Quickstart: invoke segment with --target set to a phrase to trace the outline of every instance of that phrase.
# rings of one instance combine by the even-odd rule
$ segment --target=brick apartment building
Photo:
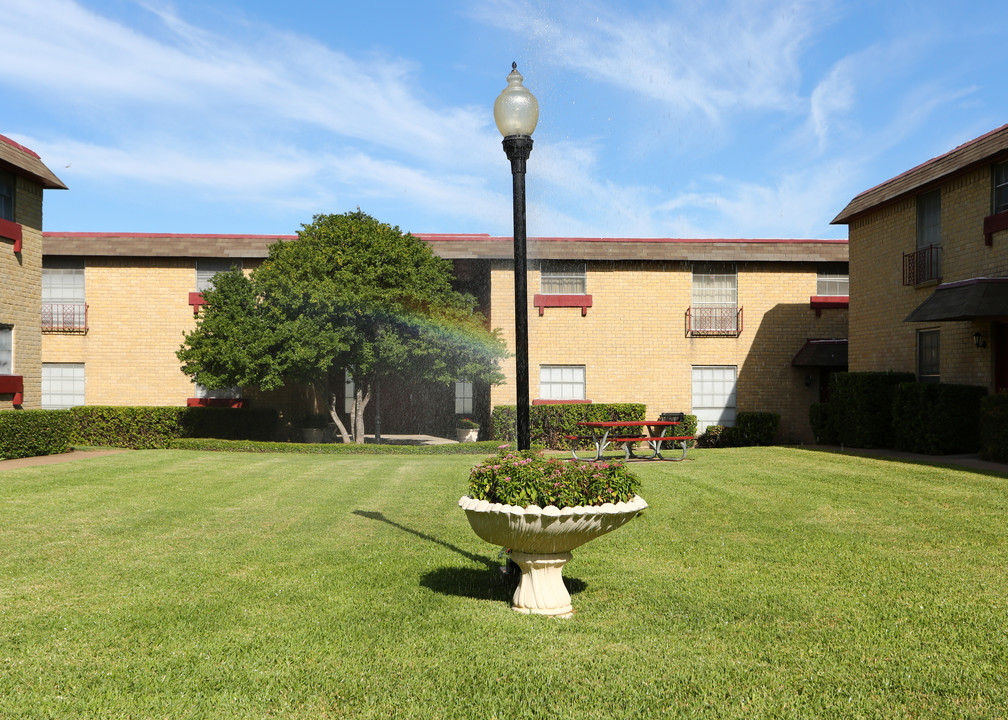
[[[530,390],[533,401],[643,402],[652,416],[664,411],[693,411],[704,423],[732,423],[736,410],[767,410],[782,414],[781,439],[809,442],[808,404],[819,399],[829,372],[846,368],[847,304],[847,241],[838,240],[724,240],[541,238],[529,240],[529,292]],[[180,370],[175,354],[186,331],[192,329],[202,290],[216,272],[238,265],[247,271],[262,262],[271,243],[293,236],[227,236],[46,233],[43,266],[43,370],[73,391],[45,398],[51,408],[80,404],[229,404],[235,397],[208,398]],[[452,388],[401,387],[394,378],[382,379],[382,431],[450,434],[457,413],[485,421],[493,404],[514,404],[514,358],[505,361],[506,384],[492,388],[474,387],[463,378]],[[492,327],[501,329],[513,351],[513,246],[509,236],[420,234],[438,255],[453,260],[459,288],[476,296]],[[312,407],[313,400],[304,389],[251,397],[253,402],[277,406],[292,423]]]
[[[1008,390],[1008,124],[857,195],[832,223],[848,225],[850,249],[850,369],[854,371],[904,371],[916,373],[919,380],[987,386],[991,392]]]
[[[67,188],[44,164],[35,152],[0,134],[0,410],[15,408],[36,408],[40,406],[42,394],[40,296],[41,290],[43,190]]]

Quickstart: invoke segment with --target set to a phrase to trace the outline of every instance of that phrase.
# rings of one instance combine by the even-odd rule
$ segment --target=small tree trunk
[[[355,385],[355,396],[353,412],[354,420],[354,439],[357,444],[364,444],[365,440],[364,410],[370,399],[371,388],[369,383],[366,390],[359,385]]]
[[[339,430],[344,444],[349,444],[351,441],[348,431],[342,422],[337,411],[339,396],[330,390],[322,388],[321,395],[328,397],[329,413]],[[319,387],[316,385],[316,392],[319,393]]]

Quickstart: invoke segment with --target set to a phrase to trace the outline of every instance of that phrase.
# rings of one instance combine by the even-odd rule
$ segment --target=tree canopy
[[[324,400],[346,443],[351,437],[337,413],[337,401],[342,399],[344,369],[354,378],[356,396],[352,415],[354,440],[364,442],[363,414],[376,378],[393,374],[423,382],[447,384],[462,377],[496,383],[503,379],[496,362],[507,354],[498,332],[489,332],[473,298],[452,288],[452,263],[435,255],[424,241],[359,211],[336,215],[318,215],[298,232],[297,240],[272,244],[267,260],[247,277],[239,269],[216,276],[213,288],[204,292],[205,303],[193,331],[187,334],[178,355],[184,372],[209,388],[237,386],[273,390],[293,383],[312,385]]]

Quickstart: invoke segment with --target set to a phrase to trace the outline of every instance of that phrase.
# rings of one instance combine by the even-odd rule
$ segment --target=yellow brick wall
[[[46,363],[85,363],[85,402],[89,405],[184,405],[187,399],[194,396],[194,387],[189,377],[182,373],[176,355],[185,334],[195,327],[193,309],[188,303],[188,295],[196,289],[195,259],[181,258],[125,258],[87,257],[85,264],[85,300],[88,306],[88,331],[86,335],[43,334],[42,355]]]
[[[773,411],[781,414],[781,437],[799,442],[811,442],[808,405],[818,399],[818,383],[805,387],[806,371],[792,368],[789,362],[809,338],[846,338],[847,311],[825,309],[819,318],[809,305],[809,298],[816,294],[816,263],[739,263],[738,268],[738,305],[743,308],[743,331],[737,338],[687,337],[685,314],[692,301],[692,265],[684,262],[588,262],[587,285],[594,304],[583,318],[580,308],[545,308],[542,318],[532,303],[541,278],[534,263],[528,274],[529,367],[531,400],[539,397],[539,366],[545,364],[585,365],[586,371],[586,396],[594,402],[645,402],[650,417],[666,411],[691,411],[692,369],[694,365],[737,365],[739,411]],[[491,270],[491,326],[501,329],[510,352],[514,352],[514,284],[510,262],[495,262]],[[511,357],[504,362],[505,383],[491,390],[491,404],[515,404],[515,359]]]
[[[31,180],[18,175],[15,193],[15,222],[22,225],[22,251],[18,254],[13,253],[13,241],[0,239],[0,323],[13,326],[13,374],[22,376],[24,385],[23,409],[39,408],[41,400],[41,329],[42,186]],[[12,396],[0,394],[0,410],[13,408]]]
[[[912,197],[879,209],[851,223],[849,233],[851,290],[849,351],[851,371],[895,371],[916,372],[917,330],[940,329],[940,370],[942,382],[993,386],[992,352],[989,321],[907,323],[903,319],[933,293],[937,283],[903,287],[902,282],[903,254],[916,250],[916,200]],[[976,277],[1008,275],[1008,231],[995,234],[992,247],[985,244],[982,229],[984,217],[990,213],[991,195],[991,167],[985,166],[945,182],[941,188],[942,282],[947,283]],[[988,348],[976,350],[972,335],[979,331],[988,339]]]

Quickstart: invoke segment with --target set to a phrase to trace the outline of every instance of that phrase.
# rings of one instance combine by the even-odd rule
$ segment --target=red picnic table
[[[637,421],[579,422],[577,426],[586,428],[591,432],[591,436],[573,435],[564,436],[572,442],[572,454],[574,459],[581,460],[576,453],[578,440],[589,439],[594,443],[596,451],[594,460],[600,460],[605,449],[612,443],[623,443],[627,461],[632,458],[665,460],[661,453],[662,444],[668,442],[681,442],[682,457],[669,459],[678,461],[686,458],[687,442],[696,439],[692,436],[674,436],[667,435],[669,428],[679,425],[678,421],[657,420],[651,421]],[[610,432],[616,428],[648,428],[648,435],[618,436],[610,437]],[[633,454],[632,445],[638,442],[646,442],[652,451],[651,457],[641,457]]]

